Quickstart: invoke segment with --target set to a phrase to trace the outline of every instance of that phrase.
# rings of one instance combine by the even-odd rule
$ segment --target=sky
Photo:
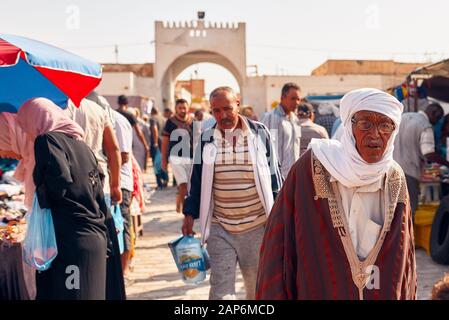
[[[372,0],[309,0],[261,0],[255,1],[239,0],[98,0],[24,0],[17,1],[3,0],[0,16],[0,32],[25,36],[53,44],[95,61],[104,63],[115,62],[114,44],[118,46],[118,63],[135,63],[154,62],[154,21],[186,21],[196,19],[197,11],[206,11],[205,20],[217,22],[246,22],[246,41],[247,65],[258,65],[259,74],[278,75],[307,75],[315,68],[328,59],[390,59],[407,62],[433,62],[449,57],[449,41],[445,40],[444,31],[449,30],[449,1],[441,0]],[[207,64],[193,65],[181,74],[180,78],[196,77],[194,70],[198,71],[198,78],[206,78],[209,87],[216,83],[237,85],[234,78],[223,67]]]

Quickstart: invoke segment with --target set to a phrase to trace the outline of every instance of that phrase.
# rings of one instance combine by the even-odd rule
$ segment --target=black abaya
[[[50,132],[35,138],[35,153],[36,165],[34,171],[34,179],[40,207],[51,209],[55,230],[58,249],[58,255],[48,270],[38,273],[36,277],[37,283],[37,299],[106,299],[106,292],[107,252],[112,250],[105,221],[107,214],[98,164],[92,152],[84,142],[72,138],[60,132]]]

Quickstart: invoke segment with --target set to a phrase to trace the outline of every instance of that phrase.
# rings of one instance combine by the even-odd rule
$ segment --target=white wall
[[[242,100],[245,105],[252,105],[258,115],[271,109],[271,104],[276,101],[279,102],[282,86],[288,82],[296,82],[301,88],[301,92],[302,96],[312,95],[343,94],[351,90],[364,87],[371,87],[385,90],[386,89],[402,82],[404,78],[395,76],[369,75],[331,75],[327,76],[270,76],[248,77],[244,87],[242,89],[243,96]],[[153,98],[158,96],[158,90],[154,78],[141,77],[137,76],[130,72],[115,72],[113,73],[104,73],[102,81],[97,89],[100,94],[105,95],[118,95],[123,94]],[[156,100],[157,107],[162,108],[157,99]]]
[[[121,94],[132,95],[134,94],[134,85],[133,80],[134,76],[132,72],[104,72],[103,75],[102,80],[99,85],[96,89],[100,95],[119,95]]]
[[[153,100],[156,95],[156,91],[154,78],[144,77],[139,77],[139,76],[135,78],[135,86],[134,84],[136,95],[139,95],[147,97]]]
[[[371,87],[385,90],[403,81],[403,77],[375,75],[329,75],[327,76],[271,76],[251,77],[247,78],[248,82],[247,90],[248,94],[245,97],[247,103],[255,106],[259,114],[264,111],[270,110],[272,103],[280,100],[281,90],[283,85],[288,82],[293,82],[298,84],[301,88],[301,96],[314,95],[343,94],[354,89],[365,87]]]
[[[266,111],[266,102],[267,100],[265,86],[266,86],[264,77],[247,77],[247,84],[243,91],[244,96],[242,98],[244,104],[252,106],[256,114],[260,115],[262,113]]]
[[[155,83],[154,78],[142,77],[137,76],[131,72],[104,72],[102,80],[100,84],[97,88],[98,93],[102,95],[117,95],[117,96],[121,94],[138,96],[155,97]]]

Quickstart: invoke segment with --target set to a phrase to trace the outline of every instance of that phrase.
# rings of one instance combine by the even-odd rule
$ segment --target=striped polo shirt
[[[248,127],[243,130],[238,130],[240,134],[238,135],[235,147],[228,140],[223,138],[220,130],[215,130],[214,137],[218,148],[215,163],[213,187],[213,195],[214,207],[212,219],[212,223],[217,223],[230,233],[240,233],[252,230],[265,224],[266,220],[266,214],[260,198],[256,188],[254,172],[253,167],[248,149]]]

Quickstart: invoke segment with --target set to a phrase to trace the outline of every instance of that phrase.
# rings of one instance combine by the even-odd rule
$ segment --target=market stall
[[[441,264],[449,264],[449,168],[432,163],[428,163],[424,169],[420,180],[421,194],[420,204],[415,216],[415,242],[417,247],[422,247],[432,256],[433,260]],[[449,114],[449,58],[441,61],[418,68],[410,73],[402,84],[391,89],[390,93],[396,96],[405,106],[404,112],[412,112],[423,111],[430,102],[437,102],[443,107],[445,114]],[[446,150],[448,145],[449,137],[444,127],[443,119],[434,127],[436,151],[449,160],[449,155]]]
[[[17,182],[13,177],[15,165],[15,161],[0,158],[0,300],[25,300],[34,299],[36,294],[35,277],[35,273],[34,269],[24,263],[22,259],[22,243],[25,237],[26,229],[26,223],[25,216],[27,210],[24,204],[24,198],[22,185]]]
[[[438,101],[445,109],[445,113],[449,113],[449,58],[441,61],[421,67],[412,71],[401,85],[395,88],[394,93],[399,100],[402,101],[406,108],[406,111],[419,111],[429,101]]]
[[[17,113],[27,100],[40,96],[50,100],[55,104],[64,109],[70,99],[78,107],[81,101],[98,86],[102,78],[102,70],[101,65],[49,44],[36,40],[15,35],[0,34],[0,86],[5,94],[0,95],[0,113]],[[23,189],[13,178],[14,165],[5,160],[0,158],[0,193],[2,197],[0,204],[1,209],[0,218],[0,299],[34,299],[36,291],[34,270],[24,264],[22,258],[22,246],[26,228]],[[27,157],[25,138],[13,132],[15,127],[10,117],[4,117],[8,124],[1,127],[3,138],[8,128],[11,135],[3,145],[2,156],[13,153],[17,159]],[[23,180],[30,178],[32,174],[28,174]],[[28,166],[29,171],[35,167]]]

